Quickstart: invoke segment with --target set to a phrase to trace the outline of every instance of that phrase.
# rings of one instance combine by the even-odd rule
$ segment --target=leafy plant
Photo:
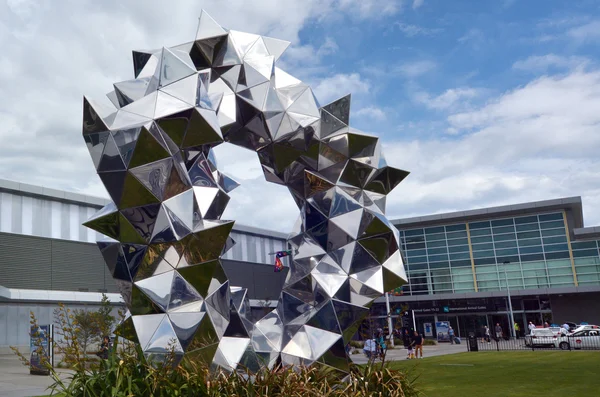
[[[52,394],[68,397],[108,397],[151,396],[181,397],[186,396],[233,396],[248,397],[252,396],[297,397],[301,396],[352,397],[383,396],[414,397],[419,395],[412,378],[404,373],[388,368],[383,354],[382,361],[364,366],[352,365],[347,375],[324,365],[289,367],[277,366],[272,370],[264,369],[254,373],[247,371],[230,371],[213,367],[203,361],[187,356],[176,366],[174,348],[163,361],[148,362],[139,346],[116,338],[107,360],[102,360],[91,366],[82,352],[76,327],[65,326],[69,349],[73,349],[71,367],[74,371],[66,379],[54,370],[49,363],[44,362],[54,382],[50,387]],[[76,321],[73,314],[61,305],[62,319],[67,323]],[[37,322],[33,313],[31,317],[32,325]],[[25,365],[29,364],[24,356],[20,355]]]

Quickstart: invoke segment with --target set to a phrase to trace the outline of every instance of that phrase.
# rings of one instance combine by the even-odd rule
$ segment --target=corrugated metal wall
[[[102,292],[118,292],[107,270],[100,252],[95,244],[18,235],[4,233],[0,233],[0,285],[9,288]]]
[[[0,285],[7,288],[73,291],[106,292],[118,292],[96,244],[0,233]],[[249,298],[277,300],[287,272],[287,267],[284,272],[274,273],[273,267],[246,261],[238,261],[223,259],[223,265],[231,285],[249,288]]]
[[[92,243],[103,238],[102,235],[81,225],[100,208],[92,205],[66,203],[59,200],[53,200],[49,197],[33,197],[5,192],[0,192],[0,232],[29,236],[47,237],[49,238]],[[227,259],[258,263],[272,264],[274,258],[267,253],[285,249],[285,239],[233,230],[231,236],[238,244],[223,257]],[[59,256],[63,252],[56,252]],[[81,261],[81,257],[76,260]]]

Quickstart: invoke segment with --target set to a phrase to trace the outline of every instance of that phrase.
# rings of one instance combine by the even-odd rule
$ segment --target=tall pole
[[[389,334],[390,344],[393,348],[394,344],[393,330],[392,323],[391,311],[390,307],[389,296],[388,292],[385,293],[386,307],[387,312],[388,328]]]
[[[514,319],[512,305],[511,299],[510,290],[507,277],[506,269],[506,265],[511,263],[507,261],[502,263],[504,264],[503,268],[504,272],[507,291],[507,296],[509,308],[511,325],[510,323],[509,327],[511,332],[512,337],[516,337],[515,333],[514,324],[515,324]]]

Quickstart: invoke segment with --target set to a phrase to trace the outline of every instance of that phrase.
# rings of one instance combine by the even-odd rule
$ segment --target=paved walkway
[[[423,356],[428,357],[459,353],[466,352],[468,347],[464,343],[459,345],[452,345],[445,343],[447,344],[440,344],[433,346],[423,346]],[[386,361],[391,361],[406,360],[407,350],[402,347],[397,347],[393,349],[388,349],[386,356]],[[368,362],[368,360],[361,349],[358,354],[351,355],[353,362],[360,364],[364,364]]]
[[[0,356],[0,397],[27,397],[45,395],[50,394],[46,389],[52,382],[51,376],[29,375],[29,368],[24,366],[14,354],[4,354]]]

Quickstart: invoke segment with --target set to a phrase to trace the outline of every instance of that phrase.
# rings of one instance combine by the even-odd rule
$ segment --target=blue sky
[[[600,69],[597,57],[600,46],[600,5],[597,1],[511,0],[499,1],[447,0],[236,0],[126,1],[93,1],[7,0],[0,3],[0,97],[4,99],[0,108],[0,178],[107,196],[94,171],[80,133],[82,94],[101,99],[114,82],[131,78],[130,50],[174,45],[193,39],[199,13],[204,8],[226,28],[279,37],[293,42],[278,66],[310,84],[322,104],[348,93],[352,94],[351,125],[382,138],[389,163],[412,173],[388,198],[388,216],[403,217],[578,195],[583,196],[586,225],[600,225]],[[221,167],[243,183],[234,193],[225,217],[256,226],[289,231],[298,212],[285,189],[265,182],[255,154],[223,144],[217,151]]]

